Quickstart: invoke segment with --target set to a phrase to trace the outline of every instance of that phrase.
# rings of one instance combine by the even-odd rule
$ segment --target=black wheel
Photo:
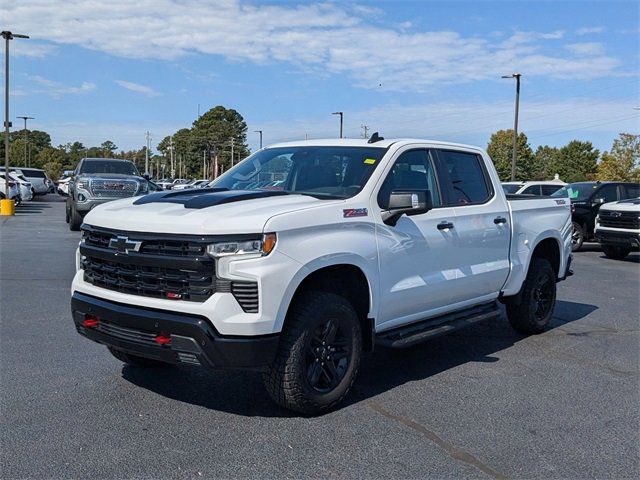
[[[602,251],[608,258],[615,259],[619,260],[624,258],[630,253],[631,249],[630,247],[621,246],[613,245],[602,245]]]
[[[117,359],[129,365],[139,367],[145,367],[150,368],[167,366],[168,364],[163,362],[127,353],[110,346],[107,346],[109,352]]]
[[[541,333],[547,326],[552,316],[556,299],[556,276],[551,264],[545,259],[533,258],[523,286],[520,304],[507,304],[507,315],[510,323],[516,331],[527,334]]]
[[[585,239],[585,233],[583,227],[578,223],[573,221],[572,244],[572,251],[578,251],[581,249]]]
[[[82,223],[83,218],[77,211],[75,206],[72,201],[69,214],[69,227],[71,231],[79,231]]]
[[[65,220],[67,224],[70,222],[70,213],[69,204],[70,203],[66,202],[65,209]]]
[[[361,356],[362,340],[360,324],[357,314],[351,303],[338,294],[319,291],[309,291],[302,294],[289,312],[276,358],[263,378],[267,390],[274,401],[283,407],[306,414],[317,414],[332,408],[344,399],[352,385],[357,373]]]

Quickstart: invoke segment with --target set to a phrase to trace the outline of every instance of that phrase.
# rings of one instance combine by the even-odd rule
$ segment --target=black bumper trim
[[[594,235],[597,242],[604,244],[635,247],[640,246],[640,234],[633,232],[632,232],[600,230]]]
[[[279,341],[279,334],[254,336],[224,336],[219,334],[206,318],[199,316],[128,305],[101,299],[74,291],[71,301],[72,316],[78,333],[96,342],[122,350],[128,353],[169,363],[178,364],[182,363],[199,364],[211,368],[230,368],[253,369],[265,367],[271,363],[275,357]],[[100,324],[96,329],[82,326],[86,313],[100,317]],[[160,334],[171,336],[171,345],[163,345],[155,344],[154,337]]]

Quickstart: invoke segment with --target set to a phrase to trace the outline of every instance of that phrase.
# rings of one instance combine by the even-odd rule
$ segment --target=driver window
[[[378,194],[378,204],[383,209],[388,209],[390,193],[394,190],[412,189],[415,190],[428,190],[431,194],[433,206],[436,207],[441,205],[434,171],[429,151],[425,149],[411,150],[403,153],[395,162],[391,170],[388,174]]]
[[[612,202],[617,200],[617,185],[606,185],[601,188],[594,196],[595,200],[604,199],[604,203]]]

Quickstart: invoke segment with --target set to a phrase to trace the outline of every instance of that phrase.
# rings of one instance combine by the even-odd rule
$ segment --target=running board
[[[398,348],[405,348],[421,342],[465,327],[484,320],[500,316],[501,312],[497,302],[493,302],[473,307],[441,316],[403,326],[382,332],[376,335],[376,344],[387,347]]]

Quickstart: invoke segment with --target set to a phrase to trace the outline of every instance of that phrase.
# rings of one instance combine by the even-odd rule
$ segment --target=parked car
[[[193,180],[188,182],[175,184],[172,188],[174,190],[182,190],[198,188],[202,188],[202,187],[207,185],[210,181],[208,180]]]
[[[54,184],[45,171],[41,169],[22,167],[11,168],[11,170],[19,171],[24,176],[26,180],[32,184],[34,196],[55,192]],[[0,171],[4,171],[4,167],[0,167]]]
[[[68,184],[68,193],[66,205],[66,220],[71,230],[75,231],[79,230],[84,216],[95,207],[109,201],[146,194],[161,189],[156,185],[140,175],[132,161],[107,158],[84,158],[78,164],[75,171],[66,172],[66,176],[70,176],[71,180]]]
[[[567,185],[553,195],[555,197],[562,197],[569,196],[572,204],[573,234],[572,244],[574,252],[580,250],[584,242],[594,240],[595,219],[602,204],[625,199],[640,197],[640,184],[623,182],[580,182]]]
[[[509,321],[516,330],[529,334],[543,332],[552,317],[556,296],[556,283],[571,274],[571,216],[569,200],[546,197],[507,200],[492,162],[484,149],[456,144],[415,140],[385,140],[374,134],[371,139],[316,140],[281,144],[261,149],[223,174],[212,184],[221,191],[162,192],[101,205],[87,214],[76,259],[77,271],[72,284],[72,314],[78,333],[107,346],[115,357],[132,365],[151,366],[173,363],[218,368],[263,369],[266,389],[278,404],[301,413],[316,414],[337,405],[351,389],[364,351],[372,351],[374,343],[400,348],[501,314],[497,301],[505,302]],[[282,191],[237,189],[249,180],[270,182],[274,177],[284,181]]]
[[[596,218],[595,229],[595,238],[601,245],[603,251],[607,257],[615,259],[623,259],[634,249],[640,248],[640,198],[632,198],[602,205]]]
[[[18,184],[19,189],[20,193],[21,201],[30,201],[34,198],[32,183],[26,180],[26,179],[19,170],[17,171],[10,171],[9,174],[10,178]]]
[[[10,178],[8,181],[9,192],[8,193],[8,199],[13,199],[17,206],[20,204],[22,199],[21,200],[20,190],[17,182]],[[0,172],[0,199],[6,199],[5,191],[7,184],[6,177],[4,172]]]
[[[57,187],[57,193],[60,195],[64,196],[68,196],[69,192],[69,182],[71,181],[71,177],[69,176],[64,176],[64,175],[58,180]]]
[[[502,187],[506,194],[544,195],[545,196],[552,195],[567,184],[558,179],[555,179],[550,181],[539,181],[517,182],[503,182]]]

